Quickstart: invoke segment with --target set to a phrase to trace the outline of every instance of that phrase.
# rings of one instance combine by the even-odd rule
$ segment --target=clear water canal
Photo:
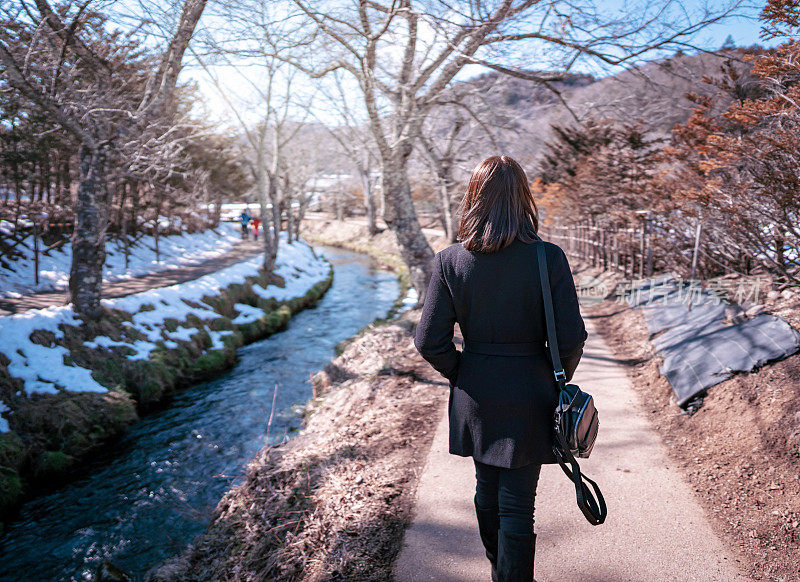
[[[86,464],[79,480],[27,503],[0,540],[0,580],[52,581],[91,580],[98,565],[108,559],[138,580],[154,564],[183,550],[207,525],[214,507],[225,491],[242,476],[247,463],[266,442],[268,421],[275,393],[275,411],[269,431],[270,444],[289,438],[302,425],[298,409],[311,398],[310,376],[326,365],[334,355],[334,347],[377,317],[385,316],[398,296],[399,286],[393,274],[375,268],[366,256],[333,248],[317,247],[335,265],[334,284],[315,307],[295,315],[285,331],[239,349],[237,365],[224,375],[179,393],[165,410],[148,415],[130,429],[114,449]]]

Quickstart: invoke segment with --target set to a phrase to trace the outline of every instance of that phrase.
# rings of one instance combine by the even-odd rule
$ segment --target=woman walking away
[[[570,268],[563,249],[538,237],[538,214],[524,170],[508,156],[493,156],[480,163],[473,171],[462,203],[459,242],[437,254],[420,321],[416,330],[415,345],[424,358],[450,382],[449,415],[449,453],[473,457],[476,471],[475,507],[480,535],[492,568],[492,580],[502,582],[529,582],[533,581],[535,540],[533,512],[535,493],[542,464],[554,463],[552,423],[556,400],[556,383],[545,345],[546,332],[536,246],[545,245],[561,359],[569,381],[579,363],[587,337]],[[463,351],[459,352],[453,343],[454,324],[458,322],[464,340]]]

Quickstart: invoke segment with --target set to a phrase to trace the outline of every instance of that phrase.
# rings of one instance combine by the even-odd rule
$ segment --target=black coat
[[[449,449],[452,454],[472,457],[481,462],[499,467],[516,468],[532,462],[553,463],[552,445],[552,417],[556,401],[556,384],[545,346],[546,332],[536,246],[516,240],[500,251],[490,254],[467,251],[461,244],[455,244],[437,254],[420,321],[416,329],[415,346],[424,358],[450,382],[449,415]],[[583,352],[582,348],[587,337],[570,268],[564,252],[555,244],[545,242],[560,353],[567,378],[571,378]],[[482,342],[526,345],[527,355],[493,355],[469,351],[469,342]],[[454,325],[457,321],[468,349],[459,352],[453,343]]]

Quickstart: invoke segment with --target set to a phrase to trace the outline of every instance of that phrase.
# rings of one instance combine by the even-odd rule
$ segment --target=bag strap
[[[566,376],[560,360],[557,338],[553,305],[544,243],[543,241],[537,244],[538,261],[544,308],[547,332],[547,339],[556,381],[559,389],[563,389],[566,383]]]
[[[589,523],[593,525],[603,524],[607,516],[607,507],[603,496],[596,482],[582,474],[578,463],[565,440],[564,436],[561,432],[560,427],[556,426],[554,431],[556,436],[556,442],[552,448],[557,461],[566,475],[575,485],[577,503],[579,508]],[[537,252],[547,332],[547,338],[555,377],[559,391],[564,389],[566,382],[566,375],[561,363],[557,339],[553,304],[546,258],[544,241],[538,243]],[[591,491],[585,482],[591,484]]]
[[[607,516],[607,507],[603,496],[597,483],[582,473],[577,461],[571,452],[560,431],[556,430],[557,444],[553,446],[553,451],[559,464],[566,475],[575,484],[577,505],[589,523],[593,525],[603,524]],[[588,482],[592,487],[594,494],[589,489],[584,481]]]

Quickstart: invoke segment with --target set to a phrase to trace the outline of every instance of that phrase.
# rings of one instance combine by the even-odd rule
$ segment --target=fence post
[[[573,256],[577,256],[577,251],[575,243],[575,227],[573,226],[568,227],[569,244],[570,252]]]
[[[628,259],[629,267],[629,278],[633,279],[635,275],[635,223],[632,223],[628,235],[628,241],[629,255]]]
[[[33,220],[33,244],[35,285],[38,286],[39,282],[39,235],[38,230],[37,215],[32,216]]]
[[[603,229],[599,229],[598,233],[599,237],[600,245],[600,259],[603,270],[607,270],[607,257],[605,245],[605,232]]]
[[[584,229],[584,237],[585,259],[589,262],[591,262],[591,251],[590,242],[591,238],[590,231],[590,223],[589,219],[586,219]]]
[[[690,282],[694,280],[695,276],[698,256],[700,239],[702,226],[702,212],[698,214],[695,231],[695,237],[693,253],[690,276]]]
[[[647,220],[647,238],[648,236],[647,245],[647,262],[646,273],[648,277],[651,277],[653,273],[653,261],[652,242],[651,238],[652,228],[652,213],[648,211]]]
[[[640,248],[640,255],[639,276],[640,280],[644,278],[645,264],[645,256],[647,229],[647,218],[643,216],[642,221],[641,239]]]

